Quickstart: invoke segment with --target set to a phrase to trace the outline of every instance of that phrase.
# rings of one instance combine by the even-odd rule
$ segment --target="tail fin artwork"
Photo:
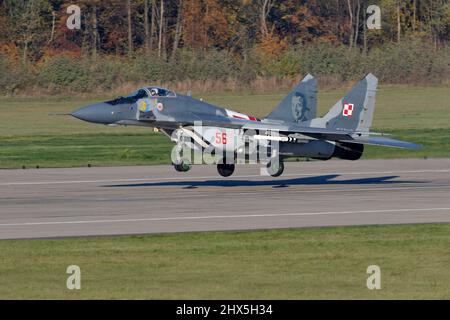
[[[303,80],[296,85],[293,89],[273,110],[265,119],[289,122],[295,122],[297,123],[314,119],[316,117],[317,101],[317,80],[312,75],[308,74]]]
[[[372,124],[374,110],[375,108],[375,98],[378,79],[372,74],[368,74],[360,81],[342,98],[336,103],[324,117],[312,120],[310,125],[313,127],[325,128],[330,129],[363,132],[368,132]]]

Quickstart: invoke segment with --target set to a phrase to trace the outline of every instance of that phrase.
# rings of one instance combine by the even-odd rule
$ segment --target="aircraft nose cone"
[[[78,119],[90,122],[107,124],[112,123],[116,121],[116,111],[112,107],[112,106],[105,103],[98,103],[90,105],[78,109],[72,112],[71,115]]]

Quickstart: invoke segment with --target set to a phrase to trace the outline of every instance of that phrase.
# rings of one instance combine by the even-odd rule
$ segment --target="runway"
[[[382,160],[295,162],[287,163],[284,174],[279,179],[260,175],[260,166],[237,166],[235,174],[228,178],[222,178],[217,174],[215,166],[194,166],[189,173],[178,173],[170,166],[153,166],[51,169],[0,170],[0,239],[9,239],[158,233],[172,232],[288,228],[322,226],[450,222],[450,159],[411,159],[407,160]]]

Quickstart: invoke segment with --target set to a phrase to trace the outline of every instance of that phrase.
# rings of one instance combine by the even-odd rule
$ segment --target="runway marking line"
[[[366,188],[312,188],[308,185],[309,189],[297,188],[298,189],[292,188],[285,190],[280,194],[284,196],[289,195],[296,195],[310,193],[328,193],[332,192],[345,193],[366,192],[389,191],[421,190],[444,189],[449,189],[450,185],[415,186],[382,187]],[[171,192],[171,200],[189,198],[187,199],[196,198],[206,198],[211,196],[210,193],[218,190],[213,190],[209,189],[192,189],[197,191],[195,194],[190,194],[178,191]],[[230,190],[228,195],[234,197],[246,197],[250,195],[256,195],[269,196],[273,194],[273,187],[267,188],[263,187],[257,191],[237,190]],[[148,195],[132,196],[127,195],[126,200],[129,201],[138,201],[143,200],[150,201],[155,199]],[[116,194],[108,198],[95,198],[94,201],[123,201],[123,199],[118,199]],[[0,196],[0,203],[5,200],[12,200],[10,199],[2,199]],[[62,197],[59,201],[68,201],[63,198]],[[280,193],[276,193],[274,196],[279,197]],[[27,199],[21,198],[22,202]],[[93,201],[89,199],[84,201]],[[22,206],[27,204],[23,202]],[[156,199],[160,199],[159,195]]]
[[[372,210],[346,211],[330,211],[320,212],[298,213],[263,214],[252,214],[232,215],[198,216],[178,217],[156,218],[123,219],[105,220],[90,220],[68,221],[29,222],[19,223],[12,223],[0,224],[0,227],[19,226],[53,225],[72,224],[81,224],[104,223],[113,223],[155,221],[197,220],[216,219],[256,218],[275,217],[300,216],[328,215],[343,214],[359,214],[382,213],[401,213],[416,212],[439,211],[450,211],[450,208],[410,208],[408,209],[394,209]]]
[[[129,182],[152,181],[162,181],[173,180],[178,181],[206,179],[216,179],[221,178],[218,176],[199,176],[195,177],[173,177],[151,178],[125,179],[92,180],[78,180],[58,181],[14,182],[10,182],[0,183],[0,186],[10,186],[33,185],[42,185],[65,184],[94,183],[106,183]],[[324,172],[301,174],[302,173],[284,174],[283,177],[290,176],[307,176],[330,175],[359,175],[382,174],[397,174],[420,173],[448,173],[450,170],[444,170],[422,170],[400,171],[384,171],[362,172]],[[248,178],[265,177],[260,175],[242,175],[238,176],[234,176],[233,178]]]

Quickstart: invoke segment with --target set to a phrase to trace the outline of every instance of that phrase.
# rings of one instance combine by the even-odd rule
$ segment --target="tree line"
[[[284,76],[289,75],[281,69],[273,71],[273,65],[280,64],[291,55],[302,54],[312,48],[327,48],[332,55],[333,48],[343,49],[348,56],[357,55],[367,56],[385,48],[408,46],[413,42],[419,51],[422,47],[443,59],[444,68],[448,57],[448,42],[450,38],[450,6],[448,0],[192,0],[79,0],[75,1],[49,0],[0,0],[0,60],[0,69],[17,68],[32,68],[34,72],[40,72],[40,68],[60,56],[69,57],[98,63],[97,57],[126,60],[136,66],[136,60],[146,57],[158,65],[177,63],[190,52],[198,59],[209,59],[213,63],[221,63],[216,59],[219,54],[225,61],[224,66],[232,67],[240,72],[249,71],[256,76],[279,75]],[[366,12],[369,5],[377,5],[381,10],[381,29],[369,30],[366,22],[371,13]],[[80,7],[81,29],[70,29],[66,25],[70,14],[66,10],[71,4]],[[144,68],[159,68],[147,63]]]

